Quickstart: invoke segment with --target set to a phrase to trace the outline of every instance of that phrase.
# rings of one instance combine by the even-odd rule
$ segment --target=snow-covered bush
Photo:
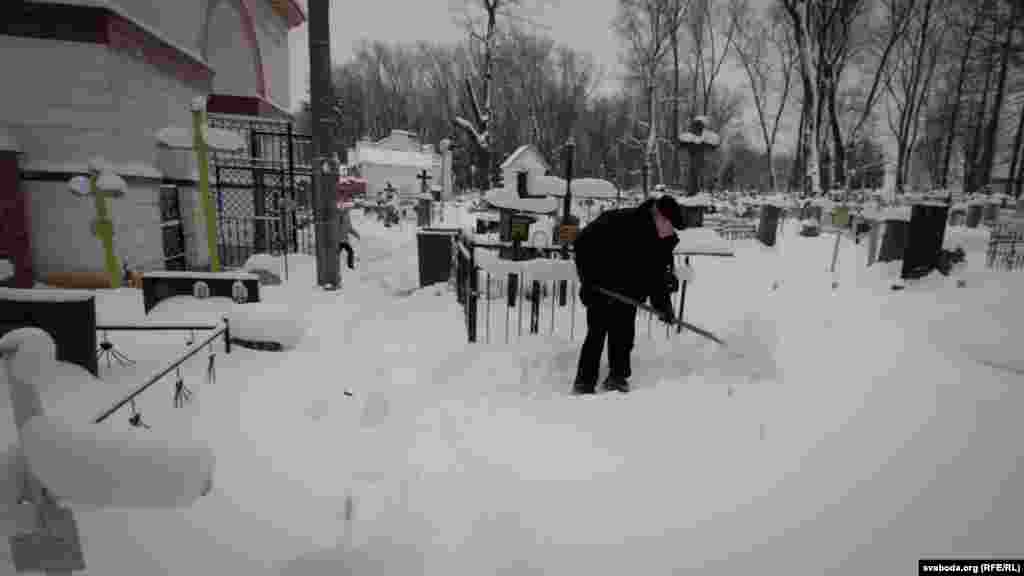
[[[302,340],[306,333],[305,319],[285,306],[262,302],[239,305],[233,305],[227,315],[232,338],[261,343],[275,343],[286,349],[294,348]]]

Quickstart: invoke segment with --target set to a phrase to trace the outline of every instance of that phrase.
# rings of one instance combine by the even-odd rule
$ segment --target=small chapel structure
[[[445,166],[450,167],[450,150],[441,155],[432,144],[423,144],[415,133],[403,130],[392,130],[388,137],[375,141],[365,137],[348,150],[348,165],[367,182],[367,194],[371,197],[378,197],[388,194],[388,190],[393,190],[400,198],[411,199],[421,194],[426,174],[426,186],[429,191],[435,185],[450,187],[451,177],[445,177]],[[444,191],[443,196],[450,197],[450,192]]]

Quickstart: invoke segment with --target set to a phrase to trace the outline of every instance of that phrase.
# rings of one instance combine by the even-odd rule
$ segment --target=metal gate
[[[218,231],[218,247],[221,263],[226,268],[240,268],[253,253],[279,254],[283,252],[315,254],[315,245],[312,202],[306,191],[311,188],[312,137],[295,133],[291,122],[277,119],[215,114],[209,114],[209,126],[239,133],[248,144],[246,149],[236,152],[211,152],[211,185],[215,191]]]

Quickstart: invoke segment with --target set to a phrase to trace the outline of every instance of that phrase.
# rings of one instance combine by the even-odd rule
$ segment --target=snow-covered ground
[[[801,238],[790,221],[776,249],[738,240],[735,259],[696,257],[690,261],[698,277],[687,290],[686,319],[718,332],[740,349],[763,351],[757,373],[692,335],[674,336],[640,321],[631,395],[567,396],[585,326],[583,310],[556,309],[556,331],[542,315],[540,335],[504,339],[504,300],[492,301],[490,341],[467,344],[462,313],[447,285],[418,290],[416,236],[411,225],[390,228],[357,214],[359,269],[343,272],[343,290],[328,294],[313,287],[316,272],[310,257],[291,256],[288,283],[261,289],[264,301],[287,308],[306,335],[294,350],[277,353],[215,347],[217,380],[205,384],[206,352],[181,369],[196,401],[183,409],[172,407],[173,377],[143,395],[136,405],[154,434],[177,435],[208,441],[217,457],[213,492],[181,511],[76,510],[89,574],[282,574],[290,576],[365,574],[725,574],[755,572],[819,575],[912,571],[919,556],[1019,556],[1024,528],[1024,435],[1021,339],[1024,334],[1023,273],[985,271],[984,242],[974,231],[950,230],[950,241],[964,243],[971,266],[958,278],[931,277],[898,293],[891,290],[898,266],[865,266],[864,247],[842,240],[837,274],[829,273],[834,237]],[[113,334],[110,339],[137,365],[103,367],[103,382],[83,381],[81,390],[44,390],[48,410],[86,421],[183,350],[185,334]],[[143,319],[141,293],[125,289],[98,295],[100,323]],[[3,417],[0,426],[4,446],[15,438],[12,422]],[[127,410],[103,425],[129,427]],[[448,214],[446,225],[471,223],[466,214]],[[0,547],[0,575],[10,570],[6,547]],[[8,393],[1,391],[0,413],[10,413]]]

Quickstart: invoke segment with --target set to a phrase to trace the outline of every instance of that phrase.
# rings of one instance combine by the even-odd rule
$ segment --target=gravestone
[[[909,232],[909,223],[901,219],[887,219],[884,223],[884,231],[878,257],[878,262],[888,262],[902,259],[908,242]]]
[[[963,226],[966,215],[966,211],[962,209],[956,208],[951,210],[950,209],[949,220],[949,226],[954,227]]]
[[[943,204],[933,203],[921,203],[913,206],[911,220],[908,231],[908,239],[903,258],[903,264],[901,275],[902,279],[913,279],[922,278],[938,267],[940,253],[942,249],[949,207]]]
[[[781,208],[775,205],[768,204],[764,204],[761,211],[761,215],[758,232],[758,239],[766,246],[774,246],[776,242],[776,238]]]
[[[96,332],[96,310],[95,297],[84,291],[39,290],[29,289],[0,289],[0,336],[19,328],[36,327],[48,333],[56,344],[57,360],[80,365],[95,376],[99,375],[97,354],[98,344]]]
[[[984,205],[982,219],[985,224],[992,226],[998,223],[1000,214],[1000,205],[993,201],[991,201]]]
[[[969,205],[966,216],[966,224],[968,228],[976,228],[980,225],[983,216],[984,206],[980,204],[975,203]]]

